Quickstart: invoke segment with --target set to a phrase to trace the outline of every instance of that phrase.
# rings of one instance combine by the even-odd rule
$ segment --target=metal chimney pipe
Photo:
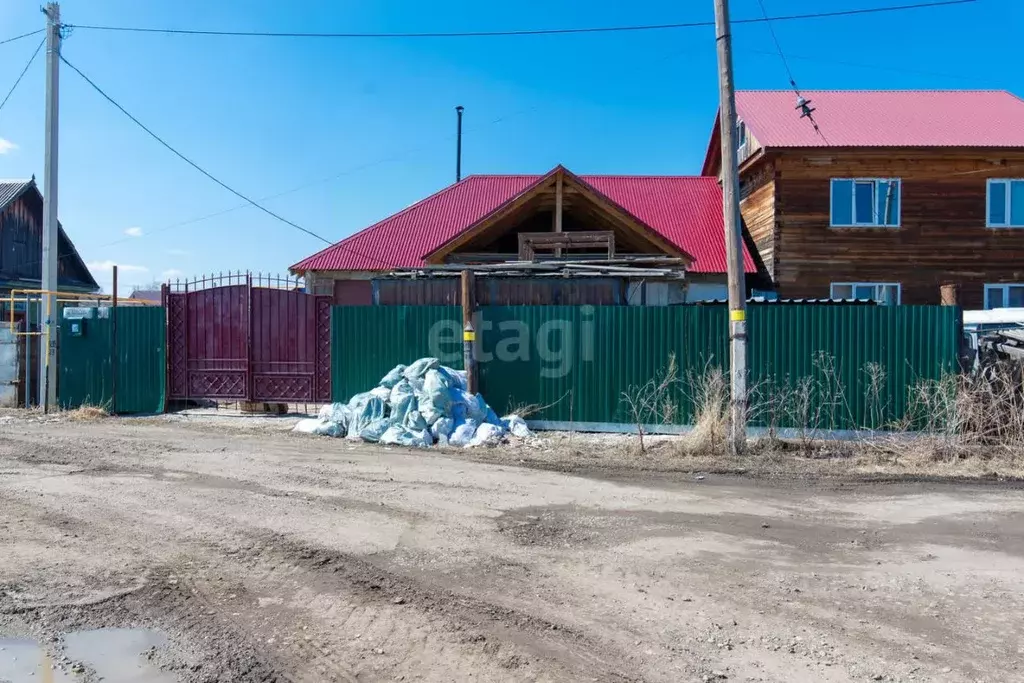
[[[462,143],[462,123],[464,107],[460,105],[455,107],[457,114],[457,149],[456,172],[456,182],[461,181]]]

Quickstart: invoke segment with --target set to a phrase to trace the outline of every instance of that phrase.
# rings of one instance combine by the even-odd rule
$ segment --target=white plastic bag
[[[340,423],[319,418],[311,418],[300,420],[292,430],[296,432],[333,437],[341,437],[345,436],[345,427]]]
[[[531,438],[533,434],[523,419],[518,415],[512,414],[502,420],[505,427],[513,436],[524,439]]]
[[[346,427],[349,421],[349,411],[346,405],[342,403],[332,403],[326,405],[321,408],[318,414],[319,419],[326,421],[338,423]]]
[[[417,395],[417,406],[418,410],[425,420],[428,426],[440,419],[448,414],[451,402],[451,397],[449,391],[450,378],[440,369],[431,369],[425,374],[422,389]]]
[[[473,438],[464,447],[493,446],[499,444],[506,431],[500,425],[496,425],[489,423],[485,423],[478,426]]]
[[[349,437],[353,439],[361,438],[365,440],[376,440],[389,424],[384,420],[386,407],[384,402],[378,398],[370,396],[362,405],[361,410],[350,414]],[[371,439],[367,439],[363,433],[370,425],[379,422],[383,422],[385,426],[378,431],[374,429],[367,433],[377,436]]]
[[[379,419],[369,423],[358,432],[358,437],[367,442],[375,442],[379,441],[381,437],[390,427],[389,423],[383,419]]]
[[[435,440],[439,441],[443,438],[446,443],[448,442],[448,438],[453,433],[454,425],[452,418],[444,417],[437,420],[431,427],[431,433]]]
[[[369,394],[374,397],[386,402],[390,399],[391,390],[385,387],[375,387],[374,389],[370,390]]]
[[[401,424],[405,422],[407,414],[416,408],[416,398],[412,386],[408,380],[402,379],[393,387],[390,393],[390,411],[389,415],[393,423]]]
[[[380,436],[379,443],[387,445],[396,445],[425,448],[433,445],[433,440],[428,430],[409,430],[405,429],[399,424],[392,425]]]
[[[444,373],[449,381],[449,388],[465,390],[467,389],[467,375],[465,371],[461,370],[456,370],[446,366],[443,366],[438,369]]]
[[[478,394],[475,395],[460,389],[450,389],[450,395],[452,402],[451,414],[457,423],[461,421],[460,418],[467,420],[473,420],[479,423],[485,421],[487,417],[488,407],[482,396]]]
[[[415,410],[411,410],[406,413],[403,425],[408,431],[421,432],[428,429],[428,426],[419,411]]]
[[[464,446],[472,440],[478,427],[478,423],[474,420],[467,420],[456,427],[448,439],[451,446]]]
[[[405,378],[409,380],[420,379],[424,377],[428,370],[434,369],[439,367],[441,362],[436,358],[423,358],[416,361],[406,368],[403,374]]]
[[[389,389],[393,387],[404,377],[405,365],[399,364],[384,376],[379,383],[379,386],[384,387]]]

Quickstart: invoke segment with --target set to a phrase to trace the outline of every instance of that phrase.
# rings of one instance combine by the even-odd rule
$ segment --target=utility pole
[[[46,38],[46,88],[44,185],[41,284],[42,293],[41,302],[44,338],[46,345],[40,352],[39,403],[45,409],[56,404],[57,370],[56,356],[57,334],[56,318],[58,314],[55,293],[58,287],[58,102],[61,29],[59,3],[49,2],[43,10],[47,17]]]
[[[742,245],[742,225],[739,206],[738,160],[735,135],[736,127],[735,95],[728,0],[715,0],[715,15],[717,54],[719,67],[721,163],[726,250],[727,254],[729,323],[731,374],[731,411],[728,439],[730,451],[734,454],[742,453],[746,439],[747,383],[745,280]]]

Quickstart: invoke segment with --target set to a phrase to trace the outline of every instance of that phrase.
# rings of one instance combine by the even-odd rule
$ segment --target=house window
[[[987,186],[987,227],[1024,227],[1024,179],[989,179]]]
[[[831,179],[831,199],[830,226],[835,227],[858,227],[865,226],[898,227],[900,223],[901,183],[900,179],[839,179]]]
[[[745,123],[741,120],[737,120],[736,129],[736,137],[735,135],[737,150],[742,150],[747,142],[747,132]]]
[[[882,305],[900,305],[901,288],[899,283],[831,283],[831,299],[847,299],[872,300]]]
[[[984,287],[984,304],[986,310],[1009,307],[1016,308],[1024,307],[1024,284],[1015,283],[1013,284],[986,284]]]

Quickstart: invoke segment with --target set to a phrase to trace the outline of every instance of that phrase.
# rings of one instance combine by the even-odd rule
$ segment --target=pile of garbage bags
[[[526,439],[532,435],[524,420],[516,414],[500,419],[481,395],[468,393],[465,372],[442,366],[437,358],[422,358],[408,366],[398,365],[384,376],[377,387],[367,392],[356,394],[346,403],[335,403],[323,407],[317,418],[299,421],[293,431],[386,444],[418,447],[443,446],[473,447],[498,444],[509,435]]]

